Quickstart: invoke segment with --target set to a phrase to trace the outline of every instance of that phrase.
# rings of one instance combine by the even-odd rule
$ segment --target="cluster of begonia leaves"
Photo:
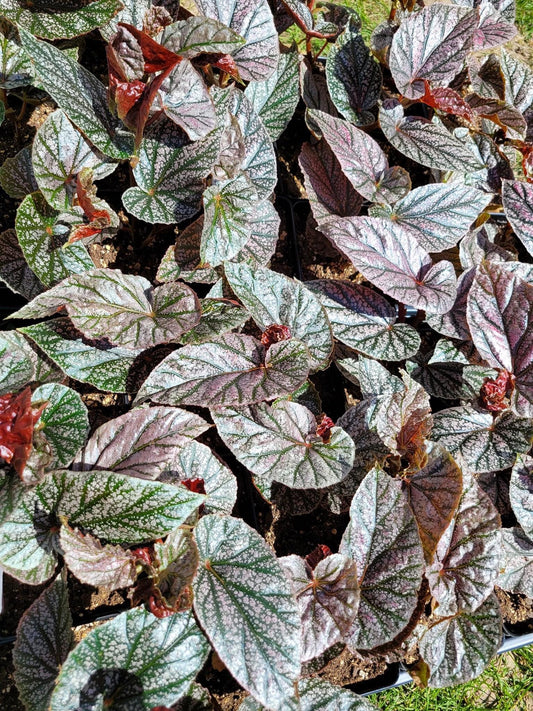
[[[479,675],[501,645],[502,621],[494,586],[533,597],[533,339],[533,71],[504,46],[515,34],[513,0],[461,0],[432,4],[400,0],[366,46],[356,14],[339,3],[295,0],[96,0],[0,0],[0,120],[14,121],[19,98],[55,102],[32,142],[0,167],[0,186],[19,203],[15,223],[0,235],[0,279],[29,302],[13,314],[16,330],[6,320],[0,341],[0,567],[23,584],[50,583],[20,621],[14,653],[18,691],[29,711],[212,709],[210,694],[195,681],[212,650],[249,695],[242,710],[372,709],[372,703],[321,678],[320,671],[342,649],[392,658],[418,648],[417,676],[434,688],[460,683]],[[355,268],[355,278],[300,281],[270,268],[281,228],[275,204],[278,140],[297,111],[307,122],[298,164],[316,227]],[[350,515],[337,552],[320,545],[305,556],[278,556],[258,531],[232,514],[245,469],[266,502],[282,494],[294,515],[320,508]],[[177,226],[154,278],[94,265],[92,248],[141,223]],[[127,590],[133,607],[98,627],[74,646],[66,570],[85,584]],[[328,369],[343,381],[353,397],[336,423],[323,411],[316,373]],[[91,430],[85,398],[91,391],[125,396],[124,413]],[[95,31],[105,45],[108,86],[79,60],[82,35]],[[126,166],[132,179],[114,208],[99,196],[98,182]],[[280,34],[295,25],[305,38],[299,46],[280,43]],[[234,459],[224,462],[206,435],[215,430]],[[316,43],[329,47],[325,64],[317,60]]]

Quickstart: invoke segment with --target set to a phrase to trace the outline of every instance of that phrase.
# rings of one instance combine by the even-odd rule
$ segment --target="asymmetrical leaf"
[[[318,424],[314,415],[304,406],[291,401],[279,400],[271,406],[265,403],[246,408],[224,408],[211,411],[220,436],[238,460],[254,474],[293,488],[323,488],[343,480],[351,470],[354,460],[354,443],[348,434],[339,427],[332,427],[329,441],[325,441],[317,433]]]
[[[512,471],[509,487],[509,493],[511,505],[518,522],[528,537],[533,541],[533,458],[529,456],[519,456],[517,462]]]
[[[322,227],[325,234],[350,260],[359,271],[371,282],[385,293],[401,302],[429,312],[439,314],[446,313],[452,306],[456,296],[456,285],[455,272],[451,263],[447,261],[441,261],[433,265],[431,259],[414,238],[401,227],[379,218],[364,217],[354,218],[332,218]]]
[[[533,187],[530,183],[517,181],[504,180],[502,184],[502,196],[505,213],[514,231],[530,254],[533,256]]]
[[[19,622],[15,644],[13,649],[14,677],[20,697],[25,706],[35,711],[48,711],[51,696],[54,689],[56,678],[74,642],[72,630],[72,618],[69,607],[67,585],[60,576],[53,581],[26,611]]]
[[[0,185],[9,196],[15,199],[23,199],[27,195],[38,190],[38,186],[33,172],[31,148],[27,146],[21,150],[12,158],[7,158],[0,167]]]
[[[90,632],[73,650],[62,667],[51,701],[50,711],[76,711],[85,698],[91,699],[112,698],[115,706],[149,709],[159,705],[172,705],[188,692],[195,677],[207,658],[208,644],[195,622],[192,613],[186,611],[160,620],[144,609],[136,608],[122,613],[112,620]]]
[[[20,294],[26,299],[31,300],[40,293],[43,289],[42,285],[28,265],[21,249],[14,229],[10,229],[0,234],[0,252],[2,256],[2,261],[0,264],[0,279],[13,291]]]
[[[239,519],[211,515],[201,518],[195,529],[194,534],[200,556],[200,567],[193,584],[195,613],[217,653],[234,678],[256,698],[271,709],[280,710],[284,708],[284,698],[293,694],[293,685],[300,672],[300,618],[297,605],[292,595],[289,582],[274,554],[259,534]]]
[[[512,529],[502,529],[501,533],[502,541],[502,547],[498,578],[496,582],[498,586],[507,591],[530,596],[533,585],[533,543],[520,528],[516,527]]]
[[[407,624],[416,606],[418,590],[421,584],[424,559],[416,522],[407,500],[401,489],[401,482],[390,478],[380,467],[374,467],[366,476],[354,496],[350,510],[350,521],[341,541],[340,552],[354,559],[357,566],[361,595],[358,614],[347,640],[350,649],[369,649],[392,640]]]

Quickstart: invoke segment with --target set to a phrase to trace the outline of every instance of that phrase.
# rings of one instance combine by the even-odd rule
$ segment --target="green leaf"
[[[393,392],[404,392],[405,386],[401,379],[393,375],[382,365],[371,358],[360,357],[356,360],[349,358],[342,358],[335,361],[342,373],[352,382],[358,384],[362,392],[363,398],[371,398]]]
[[[1,13],[11,21],[36,36],[48,39],[68,39],[85,34],[105,24],[121,9],[122,3],[117,0],[95,0],[86,5],[72,9],[72,4],[65,3],[49,3],[48,7],[40,3],[35,7],[27,4],[24,0],[2,0]],[[67,4],[67,10],[62,9],[61,4]],[[58,4],[60,7],[52,7]]]
[[[528,596],[533,586],[533,542],[525,534],[522,529],[517,527],[510,529],[502,529],[502,554],[499,569],[499,574],[496,582],[498,586],[509,592],[522,594]]]
[[[511,506],[518,522],[528,537],[533,540],[533,458],[529,456],[519,456],[517,462],[513,468],[509,488],[509,494]]]
[[[100,32],[106,41],[109,42],[118,29],[118,22],[131,24],[135,27],[141,30],[143,29],[143,21],[152,6],[151,0],[120,0],[123,7],[105,26],[100,28]]]
[[[319,369],[327,366],[333,346],[331,328],[325,310],[315,295],[299,282],[263,267],[253,267],[243,264],[225,263],[225,274],[232,289],[263,332],[269,326],[275,324],[285,325],[289,327],[292,337],[299,339],[308,346],[311,357],[311,365],[313,369]]]
[[[184,57],[190,59],[202,53],[229,54],[246,44],[245,38],[238,34],[221,22],[205,17],[192,16],[185,20],[175,22],[165,28],[159,40],[161,44],[171,51]]]
[[[67,584],[59,576],[30,606],[21,618],[17,628],[17,637],[13,650],[14,678],[20,697],[26,708],[35,711],[48,711],[51,696],[55,686],[56,678],[74,642],[72,630],[72,618],[69,607]]]
[[[70,388],[59,384],[45,384],[36,389],[32,395],[32,404],[36,406],[42,402],[47,404],[40,417],[37,427],[39,433],[43,435],[49,447],[52,458],[47,466],[48,470],[68,466],[85,443],[89,428],[88,412],[79,394]]]
[[[476,411],[470,404],[443,410],[434,414],[434,425],[430,439],[441,443],[453,456],[460,454],[471,472],[478,473],[502,470],[514,464],[518,453],[527,453],[533,441],[533,422],[527,418],[518,418],[509,411],[504,412],[494,419],[490,413]]]
[[[200,566],[193,584],[195,613],[220,658],[237,681],[270,709],[279,710],[284,708],[284,699],[293,693],[293,686],[300,673],[300,616],[288,582],[274,554],[260,535],[241,520],[211,515],[201,518],[195,529],[194,533],[200,556]]]
[[[279,54],[279,60],[275,71],[269,78],[250,82],[244,93],[249,100],[253,109],[262,121],[272,141],[276,141],[286,128],[293,115],[299,100],[299,77],[298,52],[294,50]]]
[[[25,30],[20,28],[21,39],[24,48],[30,57],[36,73],[43,87],[70,119],[97,148],[112,158],[119,159],[129,158],[133,149],[133,137],[122,129],[108,109],[106,89],[97,78],[74,60],[52,45],[38,40]]]
[[[184,612],[160,620],[146,610],[137,608],[122,613],[114,619],[91,631],[71,653],[63,665],[51,700],[50,711],[78,711],[81,704],[89,703],[92,707],[103,698],[113,698],[113,707],[149,709],[157,705],[172,705],[188,692],[195,677],[207,658],[208,646],[191,613]]]
[[[430,668],[429,687],[440,688],[464,683],[473,679],[481,674],[498,650],[502,640],[502,623],[497,595],[493,594],[475,611],[437,620],[424,634],[419,645],[420,654]]]
[[[318,424],[314,415],[304,406],[291,401],[279,400],[271,406],[265,403],[246,408],[224,408],[211,411],[220,436],[238,460],[254,474],[272,481],[277,481],[292,488],[323,488],[343,480],[351,470],[354,460],[354,443],[348,434],[339,427],[332,427],[330,440],[326,442],[317,433]]]
[[[139,352],[123,348],[115,348],[101,349],[86,344],[79,338],[67,338],[73,333],[66,319],[55,319],[52,321],[22,328],[19,330],[32,341],[67,375],[75,380],[88,383],[103,391],[124,393],[128,391],[128,375]]]
[[[21,249],[14,229],[10,229],[0,234],[0,252],[2,259],[0,266],[0,279],[13,291],[20,294],[26,299],[31,300],[43,290],[42,285],[28,265]]]
[[[226,334],[208,343],[186,346],[168,356],[154,369],[143,384],[137,396],[136,403],[146,400],[173,405],[186,404],[207,407],[220,407],[226,405],[248,404],[274,398],[293,391],[306,380],[309,372],[309,353],[306,346],[299,341],[292,339],[273,344],[268,350],[253,337],[239,334]]]
[[[33,380],[34,372],[34,364],[30,354],[28,353],[26,341],[21,335],[14,331],[5,331],[0,333],[0,395],[17,391]]]
[[[182,344],[198,344],[211,341],[217,337],[239,328],[249,319],[246,310],[229,300],[205,298],[201,302],[202,315],[199,324],[189,331],[180,338]]]
[[[346,28],[338,38],[327,56],[326,70],[327,84],[332,99],[338,111],[347,119],[358,126],[365,126],[374,123],[375,117],[373,110],[376,105],[381,93],[382,77],[380,66],[370,53],[357,26],[351,21]]]
[[[369,649],[391,641],[408,623],[417,603],[417,596],[422,580],[424,562],[423,553],[416,522],[407,500],[401,489],[401,482],[393,479],[379,467],[374,467],[366,476],[353,498],[350,510],[350,522],[344,533],[339,551],[355,560],[357,566],[361,596],[358,615],[347,640],[350,649]]]
[[[68,226],[61,222],[59,213],[47,204],[43,196],[39,193],[33,193],[25,197],[19,206],[15,222],[17,237],[24,256],[30,268],[45,286],[49,286],[65,278],[72,273],[81,273],[94,268],[94,264],[85,247],[79,242],[72,244],[66,244],[70,230]]]
[[[38,190],[38,186],[33,171],[31,151],[30,145],[21,150],[12,158],[7,158],[0,168],[0,185],[9,196],[15,199],[23,199],[27,195]]]
[[[10,90],[31,84],[33,79],[33,75],[31,63],[27,55],[21,47],[16,29],[11,25],[4,23],[0,32],[0,87],[6,90]],[[2,1],[1,14],[5,14]]]
[[[251,230],[251,234],[248,241],[232,261],[246,263],[252,267],[261,266],[267,266],[276,250],[279,235],[280,217],[274,205],[268,200],[264,200],[254,205],[252,213],[248,218]]]

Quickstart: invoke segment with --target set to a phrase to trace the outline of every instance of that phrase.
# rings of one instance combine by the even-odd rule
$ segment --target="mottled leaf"
[[[42,285],[28,265],[21,249],[14,229],[10,229],[0,234],[0,253],[2,257],[0,265],[0,278],[13,292],[21,294],[24,298],[31,300],[44,289]]]
[[[470,332],[467,320],[467,302],[468,294],[475,276],[475,269],[469,269],[460,275],[457,282],[457,295],[453,305],[447,313],[441,314],[427,314],[426,318],[427,322],[434,330],[443,335],[461,340],[470,340]]]
[[[172,705],[188,692],[192,682],[207,658],[208,644],[195,622],[192,613],[186,611],[160,620],[146,610],[137,608],[122,613],[112,620],[90,631],[71,653],[62,667],[52,698],[50,711],[77,711],[82,703],[93,704],[103,698],[112,698],[114,706],[126,708],[150,709],[158,705]]]
[[[16,332],[4,332],[0,332],[0,395],[16,392],[27,384],[33,379],[34,373],[34,364],[32,359],[25,347],[26,343],[24,338]]]
[[[3,25],[0,35],[0,87],[6,90],[10,90],[31,84],[33,79],[33,75],[31,63],[28,57],[22,48],[15,28],[11,25],[7,26]],[[2,16],[4,13],[3,2],[2,4]]]
[[[323,488],[341,481],[348,475],[354,463],[354,443],[348,434],[339,427],[332,427],[329,441],[325,441],[317,433],[318,424],[316,418],[305,406],[289,401],[278,400],[273,406],[263,403],[251,407],[238,409],[228,408],[213,410],[212,415],[220,436],[239,461],[253,473],[293,488]]]
[[[510,53],[505,48],[501,48],[500,63],[505,82],[505,98],[507,102],[515,106],[519,111],[524,112],[530,108],[533,103],[533,72],[529,66]]]
[[[268,199],[255,204],[253,210],[248,218],[251,230],[251,234],[249,240],[235,257],[233,261],[240,262],[244,262],[252,266],[267,266],[275,252],[279,236],[280,221],[280,217],[276,209]]]
[[[502,195],[504,210],[507,218],[511,224],[514,231],[530,254],[533,256],[533,187],[530,183],[518,181],[504,180],[502,183]]]
[[[529,456],[519,456],[517,462],[513,468],[509,488],[510,502],[514,513],[518,522],[528,537],[533,541],[533,458]]]
[[[507,591],[529,596],[533,587],[533,543],[520,528],[516,527],[512,529],[502,529],[501,533],[502,541],[502,547],[499,574],[496,582],[498,586]]]
[[[181,56],[189,59],[203,53],[214,54],[229,54],[246,44],[246,40],[222,22],[210,18],[193,16],[185,20],[179,21],[165,27],[159,41],[163,46]]]
[[[198,344],[211,341],[215,338],[243,326],[248,319],[248,313],[241,307],[229,300],[205,298],[201,302],[202,315],[199,324],[181,337],[181,343],[186,344]]]
[[[201,518],[195,529],[194,534],[200,556],[200,567],[193,584],[195,613],[217,653],[234,678],[256,698],[273,710],[284,709],[284,698],[292,694],[294,683],[300,672],[300,615],[289,584],[274,554],[259,534],[239,519],[211,515]]]
[[[15,199],[23,199],[27,195],[38,190],[38,186],[34,176],[32,163],[31,148],[28,146],[21,150],[12,158],[7,158],[0,168],[0,185],[9,196]]]

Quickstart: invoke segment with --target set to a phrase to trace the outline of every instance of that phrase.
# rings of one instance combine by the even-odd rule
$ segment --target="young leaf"
[[[128,375],[139,352],[123,348],[115,348],[101,349],[86,344],[79,338],[67,338],[73,333],[66,319],[55,319],[52,321],[22,328],[19,330],[32,341],[67,375],[75,380],[88,383],[103,391],[125,393],[128,388]]]
[[[206,431],[210,426],[200,416],[180,409],[167,407],[151,407],[153,408],[134,409],[102,425],[94,432],[84,448],[76,458],[74,469],[79,470],[106,470],[146,479],[155,479],[163,472],[171,469],[171,461],[178,451],[191,440]]]
[[[519,456],[517,462],[513,468],[509,488],[509,495],[512,508],[518,522],[528,537],[533,540],[533,458],[529,456]]]
[[[21,150],[12,158],[7,158],[0,168],[0,185],[9,196],[15,199],[23,199],[27,195],[38,190],[38,186],[33,171],[31,151],[31,147],[27,146]]]
[[[390,478],[380,467],[374,467],[366,476],[354,496],[350,510],[350,522],[344,533],[339,551],[355,560],[357,568],[361,593],[358,615],[346,641],[351,649],[369,649],[392,640],[408,623],[417,603],[417,594],[422,580],[423,564],[423,553],[416,522],[406,498],[401,489],[401,482]]]
[[[456,514],[438,543],[433,562],[425,569],[432,595],[438,605],[436,613],[440,616],[449,616],[464,612],[470,613],[476,610],[492,592],[498,572],[500,549],[500,517],[489,497],[480,487],[475,478],[464,469],[463,474],[463,490]]]
[[[527,452],[533,441],[533,424],[529,418],[518,418],[509,411],[505,411],[494,420],[491,413],[477,411],[470,404],[439,411],[434,416],[434,425],[431,435],[431,439],[440,443],[453,455],[460,454],[471,471],[478,473],[502,470],[514,464],[517,454]]]
[[[424,80],[434,82],[439,86],[447,86],[459,72],[468,53],[472,48],[474,31],[476,30],[478,16],[475,10],[462,7],[435,4],[409,15],[401,24],[392,41],[389,60],[391,72],[399,92],[409,99],[420,99],[425,93]]]
[[[195,613],[219,656],[234,678],[258,700],[274,710],[282,710],[285,697],[292,695],[294,683],[300,672],[300,615],[289,584],[274,554],[259,534],[239,519],[211,515],[201,518],[195,529],[194,534],[200,556],[200,566],[193,584]]]
[[[207,658],[208,646],[191,613],[184,612],[160,620],[144,609],[135,608],[122,613],[112,620],[90,632],[72,651],[63,665],[51,700],[50,711],[78,711],[80,703],[93,705],[103,698],[110,699],[117,708],[129,708],[150,709],[158,705],[172,705],[188,692],[195,677]]]
[[[28,300],[32,299],[44,290],[42,285],[28,265],[21,249],[14,229],[10,229],[0,234],[0,253],[2,256],[2,261],[0,264],[0,279],[13,291],[20,294]]]
[[[13,650],[14,678],[21,699],[25,706],[33,711],[48,711],[51,696],[55,686],[56,677],[74,642],[72,630],[72,618],[69,607],[67,586],[62,577],[57,577],[29,607],[21,618],[17,628],[17,637]]]
[[[20,32],[22,44],[31,59],[36,73],[43,87],[71,120],[102,153],[116,159],[128,158],[134,149],[131,135],[122,130],[108,108],[105,88],[97,78],[74,60],[52,45],[38,40],[21,27]]]
[[[175,22],[164,28],[160,41],[162,45],[171,51],[185,58],[190,59],[204,53],[211,54],[229,54],[246,44],[246,40],[224,24],[217,20],[204,17],[192,16],[185,20]]]
[[[419,645],[420,653],[430,670],[429,687],[440,688],[465,683],[480,675],[498,650],[502,639],[502,623],[497,595],[493,594],[474,612],[459,614],[436,621],[424,634]]]
[[[512,529],[502,529],[502,555],[499,568],[499,574],[496,582],[498,586],[507,591],[528,596],[533,586],[533,543],[520,528],[516,527]]]
[[[327,84],[332,99],[337,109],[344,117],[358,126],[364,126],[375,122],[375,114],[371,111],[376,105],[381,93],[382,73],[379,65],[372,56],[363,39],[358,27],[351,21],[334,44],[327,57],[326,70]]]
[[[289,401],[279,400],[271,406],[263,403],[247,408],[234,409],[228,408],[213,410],[212,415],[220,436],[239,461],[253,473],[293,488],[323,488],[343,480],[351,470],[354,460],[354,443],[348,434],[339,427],[332,427],[329,441],[325,441],[317,432],[317,419],[305,406]]]
[[[186,346],[168,356],[154,369],[143,384],[137,396],[136,403],[147,399],[164,404],[176,405],[185,404],[212,407],[221,407],[225,405],[243,405],[277,397],[293,391],[306,380],[309,372],[309,352],[302,342],[292,339],[273,344],[268,350],[253,337],[239,334],[226,334],[208,343]]]
[[[530,254],[533,256],[533,187],[530,183],[518,181],[504,180],[502,183],[502,198],[505,213],[514,231]]]
[[[346,345],[364,354],[374,358],[380,358],[390,361],[403,360],[415,354],[420,346],[420,338],[415,330],[407,324],[395,324],[396,314],[395,308],[378,293],[364,286],[341,280],[329,280],[323,279],[305,283],[307,287],[316,294],[324,307],[330,321],[334,337]]]
[[[365,217],[354,218],[332,218],[322,227],[325,234],[352,262],[357,269],[371,282],[387,294],[401,302],[437,314],[446,313],[452,306],[456,296],[456,280],[453,265],[447,261],[441,261],[433,265],[431,259],[414,238],[401,227],[379,218]]]
[[[297,338],[307,345],[311,357],[310,361],[312,369],[319,369],[327,366],[333,346],[331,329],[325,310],[315,295],[298,282],[283,275],[262,267],[253,268],[245,264],[225,263],[225,273],[231,287],[259,327],[263,331],[273,324],[287,325],[293,338]]]

